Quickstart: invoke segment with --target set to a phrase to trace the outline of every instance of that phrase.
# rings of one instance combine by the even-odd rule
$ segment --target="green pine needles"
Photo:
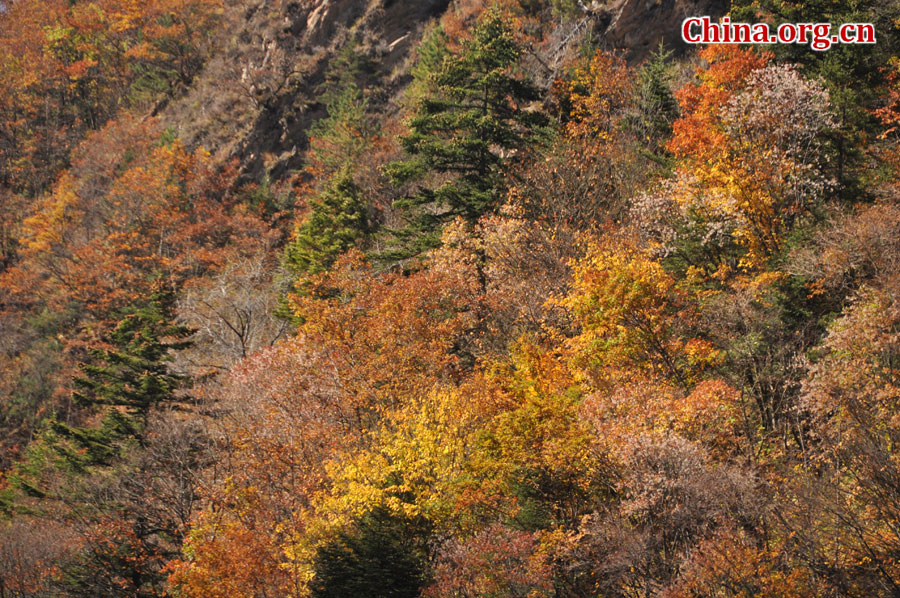
[[[310,211],[308,217],[297,230],[294,240],[285,248],[284,260],[295,273],[302,274],[314,274],[322,272],[330,266],[338,256],[352,248],[370,232],[367,205],[363,200],[360,188],[354,181],[350,169],[344,166],[339,173],[327,182],[326,186],[309,204]]]
[[[309,276],[325,271],[344,252],[363,243],[372,230],[368,204],[355,178],[359,160],[380,132],[368,113],[368,102],[356,81],[362,76],[363,59],[355,52],[357,45],[352,41],[335,59],[320,90],[320,100],[326,105],[327,115],[310,128],[311,158],[307,169],[317,180],[316,191],[308,200],[308,214],[296,229],[294,237],[286,247],[282,259],[288,283],[292,288]],[[290,310],[284,302],[279,312],[281,316],[291,320]]]
[[[174,323],[174,297],[169,291],[156,292],[143,303],[126,310],[118,324],[106,339],[107,347],[92,350],[94,362],[80,366],[82,374],[73,380],[73,401],[92,414],[79,425],[67,423],[54,416],[45,420],[36,440],[29,446],[23,459],[15,464],[9,476],[11,487],[0,499],[0,511],[9,511],[22,506],[15,496],[14,490],[31,497],[61,496],[79,492],[79,480],[99,471],[112,471],[123,463],[135,447],[143,445],[147,417],[154,407],[177,399],[177,391],[188,383],[186,377],[170,371],[172,352],[186,348],[191,330]]]
[[[190,343],[186,339],[191,330],[172,322],[173,297],[168,293],[156,292],[145,305],[129,310],[113,331],[108,340],[111,348],[91,351],[98,363],[82,365],[84,375],[73,380],[77,390],[72,394],[76,403],[83,405],[110,405],[124,407],[129,414],[143,418],[151,407],[173,398],[176,390],[184,381],[184,377],[170,372],[168,365],[172,358],[170,351],[186,348]]]
[[[428,64],[416,71],[416,87],[423,96],[417,100],[416,112],[409,123],[410,133],[401,139],[407,158],[386,166],[385,172],[395,184],[419,183],[418,190],[413,195],[394,202],[406,220],[406,226],[393,232],[396,241],[393,248],[382,256],[386,261],[411,257],[438,245],[442,224],[459,216],[470,222],[499,208],[505,195],[507,165],[512,155],[534,143],[547,123],[546,114],[531,107],[540,97],[537,88],[515,72],[523,51],[510,26],[496,8],[485,12],[477,23],[471,40],[465,41],[459,52],[451,52],[442,44],[439,30],[426,46]]]
[[[120,457],[124,444],[134,440],[141,442],[147,416],[153,407],[176,399],[176,391],[186,383],[186,377],[170,371],[169,364],[173,358],[172,352],[186,348],[191,343],[187,339],[191,331],[185,327],[173,323],[174,298],[170,292],[160,291],[153,294],[145,304],[128,310],[107,339],[109,347],[93,350],[94,363],[81,365],[82,375],[74,379],[73,400],[78,405],[92,408],[103,414],[98,425],[73,426],[54,419],[48,421],[45,436],[49,445],[65,467],[76,473],[85,473],[90,467],[111,465]]]

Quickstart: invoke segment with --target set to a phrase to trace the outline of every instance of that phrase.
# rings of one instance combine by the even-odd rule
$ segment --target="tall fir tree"
[[[666,141],[671,134],[672,124],[678,116],[678,105],[670,86],[670,69],[669,60],[674,52],[665,50],[661,41],[659,46],[638,72],[637,83],[637,100],[639,113],[635,123],[642,136],[642,142],[654,153],[663,152]]]
[[[395,260],[411,257],[438,245],[442,224],[458,216],[472,222],[498,208],[506,190],[506,167],[512,154],[535,143],[547,121],[546,115],[530,105],[541,97],[538,90],[515,71],[523,50],[509,25],[496,7],[486,11],[478,21],[471,40],[465,41],[458,52],[444,51],[439,35],[434,39],[426,57],[431,63],[416,72],[416,89],[427,90],[418,101],[415,113],[409,123],[410,132],[400,140],[408,158],[386,166],[385,172],[395,184],[421,183],[413,195],[394,203],[404,215],[407,226],[392,232],[396,238],[393,249],[382,254],[384,260]]]
[[[326,187],[309,202],[310,213],[297,230],[294,238],[285,249],[283,263],[298,276],[320,273],[328,268],[338,256],[357,245],[370,231],[368,212],[359,187],[354,181],[349,168],[345,166],[329,180]]]
[[[427,97],[434,91],[431,85],[431,77],[440,67],[443,61],[449,56],[450,52],[448,45],[449,38],[441,25],[437,24],[424,35],[422,41],[416,50],[416,59],[409,72],[413,78],[409,85],[404,92],[404,98],[407,106],[413,110]]]
[[[177,392],[188,380],[170,370],[172,352],[188,347],[190,330],[174,323],[174,295],[159,289],[143,304],[127,309],[102,348],[92,351],[94,363],[81,365],[81,375],[74,379],[73,401],[90,411],[79,426],[50,418],[9,476],[12,492],[6,492],[10,510],[23,510],[69,524],[86,538],[85,546],[77,548],[59,567],[56,583],[64,596],[152,597],[162,595],[166,576],[162,566],[177,554],[183,520],[178,514],[182,504],[161,506],[155,501],[164,499],[154,491],[164,488],[179,496],[178,484],[190,484],[190,470],[196,466],[194,448],[179,454],[174,462],[163,463],[143,452],[160,450],[159,442],[147,434],[148,415],[156,406],[177,400]]]
[[[325,80],[317,89],[318,96],[317,101],[325,106],[326,116],[312,124],[309,130],[310,148],[307,170],[312,176],[323,182],[320,186],[325,187],[329,178],[346,167],[355,165],[372,141],[379,133],[378,127],[368,112],[368,99],[365,93],[367,87],[366,74],[375,70],[366,56],[361,53],[356,39],[351,39],[339,52],[331,62],[325,74]]]
[[[357,82],[364,77],[365,58],[357,52],[357,44],[352,39],[334,59],[319,90],[319,101],[326,105],[327,115],[310,127],[310,148],[306,173],[314,182],[307,199],[308,213],[295,229],[294,236],[282,254],[283,273],[281,282],[284,293],[277,314],[292,322],[294,317],[287,301],[287,293],[303,286],[305,278],[328,268],[339,255],[364,242],[371,232],[369,207],[356,180],[356,175],[364,154],[379,135],[379,130],[368,112],[368,100]]]
[[[398,517],[381,507],[361,517],[347,530],[341,532],[318,549],[314,561],[315,575],[310,588],[311,598],[339,598],[353,596],[372,598],[416,598],[427,583],[427,525],[424,521]]]
[[[311,131],[312,138],[310,174],[320,179],[317,190],[306,201],[309,211],[306,217],[297,227],[292,241],[286,246],[281,263],[289,276],[292,285],[305,276],[323,271],[342,253],[362,242],[371,231],[367,205],[363,198],[362,191],[354,179],[354,168],[361,154],[365,151],[376,131],[369,121],[366,111],[367,102],[353,80],[342,82],[346,86],[340,91],[330,87],[326,91],[328,116],[315,124]]]
[[[152,406],[174,398],[174,393],[185,381],[184,376],[170,372],[169,363],[173,360],[172,351],[182,350],[191,344],[186,338],[192,333],[188,328],[174,323],[174,296],[169,290],[156,290],[145,304],[128,309],[108,338],[110,348],[95,349],[92,354],[102,365],[84,364],[83,369],[84,375],[75,379],[77,389],[73,395],[76,402],[87,405],[111,405],[125,407],[130,414],[143,418]]]
[[[176,399],[176,391],[187,382],[184,376],[170,371],[172,352],[186,348],[191,342],[186,338],[192,333],[188,328],[174,323],[174,296],[167,290],[157,290],[146,303],[128,310],[107,339],[109,347],[92,350],[95,363],[81,365],[82,375],[74,379],[73,401],[77,404],[104,412],[99,426],[74,426],[54,421],[50,426],[60,442],[55,443],[54,450],[75,469],[86,469],[95,465],[109,465],[120,453],[120,443],[132,439],[141,440],[142,430],[149,412],[153,407]]]

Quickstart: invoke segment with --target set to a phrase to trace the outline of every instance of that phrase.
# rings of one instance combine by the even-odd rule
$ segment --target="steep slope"
[[[371,60],[372,71],[365,74],[375,107],[385,107],[409,81],[407,70],[426,23],[450,9],[464,14],[472,8],[458,6],[447,0],[246,0],[225,10],[217,52],[186,95],[167,107],[162,117],[188,146],[202,145],[220,159],[237,158],[246,177],[255,181],[268,174],[274,181],[300,166],[307,144],[306,131],[311,123],[325,115],[322,106],[316,102],[317,89],[332,59],[352,39],[358,44],[357,51]],[[536,49],[544,61],[552,63],[591,33],[605,48],[623,50],[632,63],[644,59],[661,42],[681,53],[688,47],[680,41],[679,24],[687,15],[723,15],[728,5],[722,0],[614,0],[604,4],[595,2],[549,28],[544,44]]]
[[[686,17],[707,15],[715,19],[725,14],[729,7],[729,2],[722,0],[613,0],[608,2],[603,10],[609,17],[610,23],[604,34],[605,41],[612,47],[626,49],[631,60],[645,58],[661,41],[667,47],[684,51],[688,46],[681,40],[680,25]]]
[[[203,145],[219,158],[238,158],[244,173],[255,180],[268,172],[275,180],[291,169],[299,167],[307,142],[305,132],[311,123],[324,115],[323,107],[316,102],[316,91],[330,62],[342,47],[354,40],[358,51],[372,60],[373,70],[365,76],[382,104],[404,86],[406,65],[427,21],[448,8],[448,0],[405,1],[401,0],[329,0],[269,2],[254,0],[230,7],[223,21],[223,32],[218,53],[209,63],[189,93],[166,109],[164,118],[188,145]]]

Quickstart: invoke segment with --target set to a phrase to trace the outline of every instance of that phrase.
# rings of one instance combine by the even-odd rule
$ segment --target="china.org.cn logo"
[[[837,44],[876,44],[875,26],[870,23],[847,23],[835,26],[830,23],[786,23],[773,27],[766,23],[732,23],[729,17],[723,17],[720,22],[715,22],[708,16],[685,18],[682,24],[681,33],[683,41],[689,44],[809,44],[810,48],[817,51],[825,51]]]

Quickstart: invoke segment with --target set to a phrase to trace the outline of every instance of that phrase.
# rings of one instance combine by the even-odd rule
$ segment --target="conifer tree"
[[[186,382],[184,376],[171,372],[169,366],[173,351],[186,348],[190,343],[186,339],[190,332],[187,328],[173,323],[174,298],[170,292],[160,290],[154,293],[144,305],[128,310],[108,338],[109,347],[92,350],[97,363],[82,365],[83,375],[74,379],[73,399],[77,404],[106,410],[99,427],[78,427],[56,422],[51,424],[53,431],[60,437],[71,442],[58,443],[55,448],[69,464],[78,468],[109,463],[118,453],[117,443],[129,438],[140,438],[143,425],[151,408],[175,398],[175,391]]]
[[[38,508],[48,508],[53,517],[70,522],[87,540],[85,549],[74,552],[59,568],[56,583],[65,596],[149,597],[162,595],[166,575],[162,566],[177,554],[183,518],[178,516],[184,504],[160,506],[156,501],[165,499],[150,490],[173,491],[164,498],[185,498],[177,484],[187,482],[196,457],[193,445],[170,463],[157,458],[177,445],[163,445],[157,428],[155,436],[147,432],[149,414],[153,407],[176,399],[176,390],[187,382],[184,376],[169,371],[173,351],[188,347],[190,330],[174,323],[174,297],[169,291],[157,290],[145,303],[128,309],[106,340],[107,346],[92,351],[95,363],[81,365],[82,375],[74,380],[73,400],[103,415],[99,424],[74,425],[50,419],[21,462],[14,467],[9,479],[21,495],[7,494],[18,503],[7,508],[32,508],[29,498],[43,499]],[[155,459],[143,451],[157,452]]]
[[[310,212],[307,218],[298,228],[294,239],[285,249],[284,262],[293,272],[299,275],[319,273],[328,268],[338,256],[355,246],[370,231],[366,203],[362,200],[360,187],[353,181],[349,168],[345,167],[332,178],[325,189],[316,197],[310,201]]]
[[[337,598],[355,596],[374,598],[416,598],[427,582],[426,567],[427,560],[424,539],[427,535],[423,522],[399,517],[382,508],[378,508],[360,518],[349,530],[341,532],[333,539],[319,548],[314,561],[315,576],[311,584],[311,597],[316,598]]]
[[[406,103],[410,108],[414,109],[427,97],[435,91],[431,85],[431,79],[433,75],[440,67],[445,58],[449,57],[448,36],[442,26],[438,24],[424,35],[423,39],[416,51],[416,59],[410,70],[413,79],[405,91],[404,96]]]
[[[644,138],[644,143],[654,152],[660,151],[671,132],[671,127],[678,115],[678,104],[669,85],[669,61],[673,51],[666,51],[661,42],[660,45],[638,72],[637,91],[638,108],[640,112],[637,124]]]
[[[325,76],[325,80],[319,87],[317,101],[325,105],[327,115],[311,125],[309,130],[310,142],[310,158],[307,170],[313,176],[322,181],[326,181],[344,168],[354,166],[373,138],[378,135],[378,128],[368,114],[368,100],[363,92],[366,87],[365,73],[374,69],[359,51],[357,42],[351,39],[330,64]]]
[[[506,187],[505,173],[510,154],[534,143],[547,120],[544,113],[530,109],[529,105],[540,98],[537,88],[514,72],[523,50],[497,8],[484,12],[475,27],[472,39],[465,42],[459,52],[442,52],[438,36],[428,56],[434,67],[421,69],[417,74],[418,82],[426,81],[428,91],[419,101],[415,114],[409,123],[410,133],[401,139],[407,158],[389,165],[385,171],[395,184],[421,183],[416,193],[395,203],[405,217],[408,225],[395,233],[399,247],[382,255],[387,259],[403,259],[437,246],[442,223],[459,216],[471,222],[499,207]],[[429,178],[441,180],[436,186],[427,184]]]
[[[102,365],[83,365],[84,376],[75,379],[75,383],[80,390],[74,393],[75,400],[82,404],[125,406],[133,414],[143,416],[154,405],[172,398],[174,392],[184,381],[183,376],[169,372],[168,362],[173,359],[170,351],[183,349],[191,344],[184,339],[191,333],[187,328],[173,323],[174,296],[168,291],[156,291],[145,305],[128,310],[109,337],[110,349],[98,349],[92,352]]]
[[[326,105],[328,115],[311,126],[309,161],[306,171],[316,182],[307,200],[308,214],[295,231],[294,239],[288,244],[282,256],[285,288],[292,288],[306,276],[324,271],[341,254],[364,241],[371,231],[367,205],[355,176],[361,158],[379,132],[366,110],[368,102],[356,81],[362,76],[364,60],[356,50],[356,43],[351,40],[333,61],[319,90],[319,100]],[[284,296],[278,314],[283,318],[294,320]]]

